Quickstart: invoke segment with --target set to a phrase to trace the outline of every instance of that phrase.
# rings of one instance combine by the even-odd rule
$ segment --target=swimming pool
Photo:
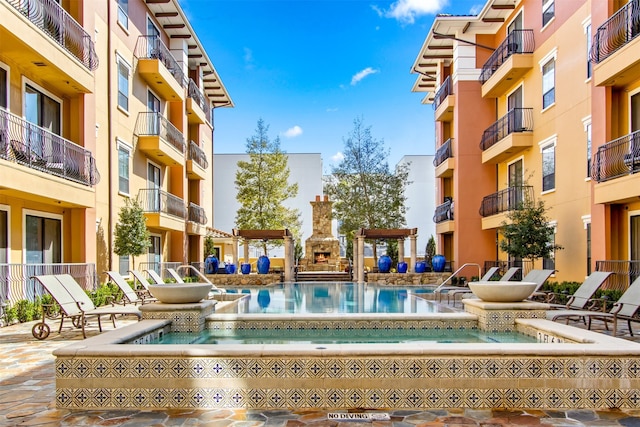
[[[435,313],[452,312],[451,308],[439,305],[427,299],[433,295],[433,287],[414,287],[382,286],[345,282],[341,283],[295,283],[236,289],[226,289],[230,293],[236,293],[247,295],[237,303],[237,313],[289,313],[298,314],[321,313],[343,313],[347,314],[360,313]]]

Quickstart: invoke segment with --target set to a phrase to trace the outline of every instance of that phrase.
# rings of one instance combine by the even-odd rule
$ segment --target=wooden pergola
[[[355,233],[354,252],[354,269],[355,273],[354,280],[359,283],[364,282],[364,240],[381,240],[398,239],[398,259],[404,259],[404,240],[408,237],[410,240],[410,271],[415,271],[417,247],[417,228],[407,229],[366,229],[362,228]]]
[[[291,282],[293,277],[294,261],[294,246],[293,235],[288,229],[272,230],[243,230],[233,229],[233,262],[238,268],[238,247],[239,239],[243,238],[244,248],[243,258],[245,263],[249,263],[249,240],[256,240],[267,241],[270,240],[284,240],[284,282]]]

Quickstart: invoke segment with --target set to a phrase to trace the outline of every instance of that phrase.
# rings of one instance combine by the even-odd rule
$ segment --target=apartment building
[[[131,267],[129,257],[118,257],[113,251],[114,231],[120,209],[130,197],[140,200],[153,238],[149,254],[135,259],[136,267],[142,263],[202,261],[205,229],[213,224],[213,111],[219,107],[233,107],[232,101],[202,43],[191,26],[177,0],[110,0],[104,1],[0,0],[0,264],[7,264],[0,274],[13,280],[0,294],[2,299],[19,292],[26,270],[19,265],[65,265],[66,269],[78,267],[95,276],[108,269],[125,271]]]
[[[458,267],[466,263],[484,264],[498,260],[520,263],[499,250],[499,228],[507,218],[507,214],[527,198],[544,201],[548,209],[547,214],[555,230],[555,242],[565,247],[551,258],[537,261],[535,267],[557,268],[555,280],[582,280],[595,266],[595,260],[610,258],[595,245],[593,225],[595,216],[592,211],[605,209],[591,196],[598,193],[592,178],[592,152],[604,136],[594,132],[594,118],[606,114],[592,94],[602,89],[596,87],[589,52],[592,41],[592,25],[604,19],[607,12],[598,10],[607,2],[540,0],[488,0],[478,14],[473,16],[440,15],[436,18],[413,65],[413,72],[418,74],[413,91],[426,93],[423,104],[433,104],[436,127],[436,229],[440,251]],[[598,213],[598,226],[607,227],[600,218]]]

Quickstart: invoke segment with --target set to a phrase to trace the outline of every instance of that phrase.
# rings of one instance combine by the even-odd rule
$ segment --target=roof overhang
[[[417,228],[407,229],[368,229],[360,228],[356,234],[356,236],[362,236],[366,239],[403,239],[409,236],[413,235],[417,235]]]
[[[234,107],[233,102],[222,82],[212,62],[198,38],[183,10],[177,0],[144,0],[147,6],[158,22],[171,39],[185,39],[188,46],[188,64],[190,69],[196,69],[196,67],[201,67],[203,72],[203,83],[204,93],[212,103],[214,107]]]
[[[243,230],[233,229],[233,235],[242,238],[246,240],[281,240],[287,237],[292,237],[292,233],[288,229],[272,230]]]

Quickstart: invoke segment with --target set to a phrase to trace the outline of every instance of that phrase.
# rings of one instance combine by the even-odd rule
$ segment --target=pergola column
[[[293,252],[293,237],[286,235],[284,237],[284,282],[292,282],[293,259],[294,255]]]
[[[404,238],[399,238],[397,239],[398,249],[398,262],[404,262]]]
[[[237,236],[233,236],[232,241],[233,239],[232,250],[232,262],[236,267],[237,269],[238,265],[238,249],[239,237]]]
[[[244,263],[249,263],[249,241],[246,239],[244,239],[243,244],[243,251]]]
[[[411,234],[413,235],[409,235],[410,243],[410,270],[408,271],[415,272],[416,259],[417,249],[417,234]]]
[[[359,235],[356,236],[357,250],[358,268],[356,271],[357,283],[364,283],[364,236]]]

